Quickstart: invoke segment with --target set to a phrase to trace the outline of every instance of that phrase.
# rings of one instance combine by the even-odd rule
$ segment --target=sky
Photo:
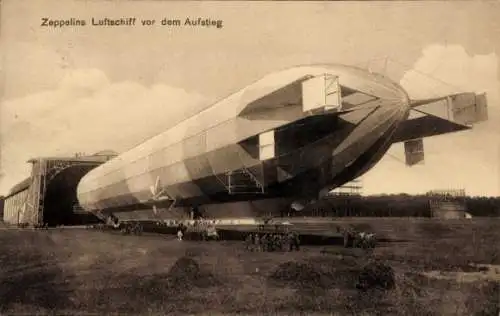
[[[106,149],[124,151],[271,72],[296,65],[315,63],[340,63],[358,65],[382,72],[403,85],[412,97],[430,97],[445,93],[468,91],[488,92],[490,121],[479,124],[471,131],[424,139],[426,163],[412,167],[405,166],[402,144],[395,144],[381,162],[363,177],[363,193],[368,194],[391,193],[420,193],[435,189],[465,189],[471,195],[500,196],[500,69],[499,65],[500,43],[500,3],[490,2],[279,2],[268,2],[82,1],[47,1],[3,0],[1,9],[0,42],[2,78],[2,97],[0,109],[1,172],[0,193],[5,193],[15,184],[29,175],[28,159],[39,156],[72,155],[76,152],[92,153]],[[183,27],[161,26],[161,19],[198,19],[222,19],[223,27]],[[136,17],[136,26],[91,26],[91,19],[100,20],[106,18]],[[88,25],[58,27],[40,26],[43,19],[84,19]],[[141,26],[141,19],[156,19],[154,26]]]

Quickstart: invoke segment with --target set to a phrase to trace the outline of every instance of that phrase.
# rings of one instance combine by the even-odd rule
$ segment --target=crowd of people
[[[279,225],[274,226],[275,231],[271,230],[267,232],[263,231],[265,227],[263,226],[258,229],[262,231],[246,234],[245,243],[246,249],[250,251],[298,251],[300,248],[300,243],[299,234],[295,232],[286,230],[282,231],[279,231]],[[177,238],[180,242],[187,237],[185,233],[199,234],[202,240],[208,240],[210,239],[219,240],[219,236],[216,228],[216,224],[214,220],[199,219],[188,225],[180,222],[177,226]],[[191,239],[197,240],[196,236],[189,235],[187,239]]]
[[[191,225],[187,226],[181,223],[177,226],[177,237],[179,241],[186,237],[186,233],[190,233],[189,239],[196,240],[218,240],[219,238],[218,232],[213,222],[214,221],[197,221]]]
[[[362,248],[374,248],[377,242],[375,233],[360,232],[353,229],[350,229],[343,232],[344,243],[344,247],[349,248],[347,247]]]
[[[267,233],[263,234],[253,233],[248,234],[245,240],[245,245],[247,250],[252,251],[300,251],[300,244],[299,235],[293,232],[290,232],[285,234],[275,233]]]

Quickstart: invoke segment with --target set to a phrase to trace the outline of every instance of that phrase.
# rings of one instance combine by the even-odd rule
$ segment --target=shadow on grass
[[[1,248],[2,256],[0,260],[1,269],[0,276],[0,312],[4,313],[10,310],[14,306],[21,306],[44,313],[60,308],[67,308],[73,306],[70,299],[71,291],[64,282],[64,278],[63,271],[57,261],[50,257],[50,253],[45,253],[39,248],[30,243],[16,244],[15,239],[10,240],[3,240],[3,245]],[[43,235],[42,239],[47,239],[46,243],[51,244],[51,239]]]
[[[77,296],[77,304],[80,309],[100,313],[127,313],[138,314],[147,311],[160,311],[164,313],[185,313],[202,312],[204,304],[209,303],[203,298],[194,302],[191,291],[202,290],[211,291],[208,289],[222,285],[222,281],[212,274],[201,269],[196,260],[189,257],[180,257],[167,273],[146,275],[142,276],[134,273],[116,275],[106,278],[92,289],[85,291],[80,291]]]

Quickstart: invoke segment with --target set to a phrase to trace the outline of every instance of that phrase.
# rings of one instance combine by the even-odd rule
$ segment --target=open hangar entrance
[[[84,175],[97,166],[94,164],[82,164],[84,165],[75,164],[67,167],[60,171],[49,180],[46,186],[43,202],[43,223],[53,226],[60,225],[76,225],[99,221],[93,215],[85,212],[81,212],[78,203],[76,191],[79,182]]]
[[[31,176],[14,187],[5,199],[4,218],[4,223],[22,226],[40,226],[46,224],[50,226],[65,225],[79,225],[100,222],[98,218],[91,214],[84,212],[79,206],[76,192],[78,184],[83,176],[96,167],[116,156],[115,152],[105,151],[90,156],[76,155],[72,157],[45,157],[28,160],[32,164]]]

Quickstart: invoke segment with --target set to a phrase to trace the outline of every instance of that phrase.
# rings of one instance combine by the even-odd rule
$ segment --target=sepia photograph
[[[500,3],[489,1],[206,1],[4,0],[0,2],[1,101],[0,110],[0,315],[500,315]]]

